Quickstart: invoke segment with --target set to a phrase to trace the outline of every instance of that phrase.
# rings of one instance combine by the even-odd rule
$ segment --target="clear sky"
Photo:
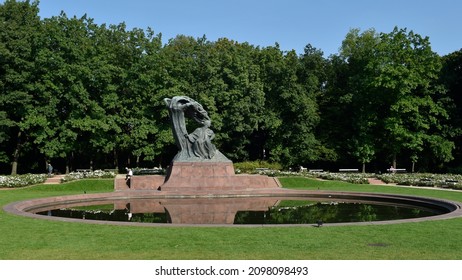
[[[443,55],[462,49],[462,1],[458,0],[188,0],[40,0],[40,17],[44,18],[59,15],[62,10],[70,17],[75,15],[79,17],[85,14],[94,19],[97,24],[118,24],[124,21],[129,29],[150,27],[157,33],[162,33],[163,43],[179,34],[200,37],[204,35],[212,42],[224,37],[240,42],[247,42],[255,46],[273,46],[277,42],[282,50],[296,50],[298,54],[303,53],[304,47],[309,44],[323,51],[326,57],[331,54],[337,53],[342,41],[351,28],[359,28],[363,31],[373,27],[377,32],[390,33],[395,26],[409,29],[423,36],[429,36],[433,51]]]

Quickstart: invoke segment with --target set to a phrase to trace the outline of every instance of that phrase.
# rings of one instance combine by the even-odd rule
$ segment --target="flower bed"
[[[462,175],[454,174],[439,174],[423,173],[401,174],[395,174],[388,174],[376,175],[376,177],[386,183],[392,183],[400,185],[418,186],[435,187],[442,187],[458,189],[462,189]]]
[[[267,170],[269,171],[259,172],[259,174],[276,177],[291,176],[298,176],[312,178],[318,178],[326,180],[334,180],[348,182],[356,184],[369,184],[368,179],[375,176],[374,174],[366,173],[349,173],[341,172],[337,173],[325,172],[297,172],[287,171]]]
[[[369,184],[368,178],[377,178],[388,184],[394,184],[412,186],[439,187],[442,188],[462,189],[462,175],[454,174],[442,174],[420,173],[397,173],[383,174],[361,173],[346,173],[338,172],[340,173],[322,172],[279,172],[274,175],[277,176],[300,176],[312,178],[318,178],[328,180],[332,180],[343,181],[358,184]]]
[[[66,175],[62,178],[61,182],[67,182],[80,179],[93,178],[114,178],[116,175],[116,173],[112,171],[94,170],[96,171],[86,172],[72,172]]]
[[[31,185],[43,183],[47,179],[47,175],[45,174],[25,174],[23,175],[22,175],[0,176],[0,187],[5,188],[12,188],[23,187]]]
[[[347,173],[341,172],[337,173],[325,172],[308,172],[310,176],[314,176],[317,178],[325,179],[326,180],[334,180],[347,182],[357,184],[369,184],[368,179],[369,178],[374,176],[374,175],[367,173]]]

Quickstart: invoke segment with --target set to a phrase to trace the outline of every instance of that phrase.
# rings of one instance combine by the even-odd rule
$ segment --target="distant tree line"
[[[163,44],[161,36],[149,28],[127,30],[125,24],[99,25],[87,16],[70,18],[65,14],[42,20],[38,15],[38,2],[6,0],[0,7],[0,173],[44,172],[48,161],[62,172],[83,168],[122,168],[127,165],[149,167],[167,165],[177,151],[169,124],[167,110],[162,99],[184,94],[200,102],[210,115],[217,148],[234,161],[261,160],[281,163],[284,167],[335,168],[360,168],[372,172],[392,166],[418,171],[451,171],[462,165],[462,49],[443,57],[432,51],[429,39],[406,29],[395,28],[391,33],[352,29],[346,36],[337,54],[325,59],[323,52],[308,44],[302,54],[281,50],[278,44],[266,47],[237,42],[224,38],[212,41],[180,35]]]

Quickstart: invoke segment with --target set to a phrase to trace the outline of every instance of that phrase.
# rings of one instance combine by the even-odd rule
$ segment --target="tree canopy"
[[[446,171],[461,165],[462,131],[461,88],[462,50],[442,58],[431,50],[430,39],[398,26],[389,33],[378,33],[372,29],[364,31],[353,29],[346,35],[338,53],[325,59],[323,51],[307,44],[303,53],[281,50],[277,43],[273,46],[256,46],[223,38],[216,41],[179,35],[163,44],[161,35],[150,28],[128,30],[124,23],[113,25],[97,25],[89,16],[71,17],[63,13],[50,18],[40,19],[38,2],[6,0],[0,7],[0,173],[44,172],[46,162],[51,162],[62,173],[78,168],[122,168],[127,165],[144,167],[167,166],[176,151],[163,98],[186,94],[201,103],[210,115],[217,148],[233,161],[262,160],[280,163],[286,167],[309,166],[316,168],[362,167],[364,171],[378,171],[392,165],[414,170]]]

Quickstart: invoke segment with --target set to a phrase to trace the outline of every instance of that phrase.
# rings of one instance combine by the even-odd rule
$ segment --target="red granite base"
[[[249,191],[256,189],[281,188],[278,178],[261,175],[250,175],[246,174],[240,175],[235,174],[232,162],[173,162],[167,173],[166,177],[158,175],[133,176],[131,180],[129,188],[123,176],[117,176],[115,184],[115,190],[156,190],[172,192],[199,191],[205,192],[222,191],[231,190],[229,191],[244,190]]]
[[[133,190],[154,190],[163,184],[165,180],[165,176],[161,175],[150,175],[132,176],[129,183],[130,187],[125,179],[125,175],[118,175],[115,180],[115,184],[114,187],[116,191]]]
[[[232,162],[221,162],[217,163],[211,162],[173,162],[168,173],[166,181],[160,188],[161,191],[166,191],[179,192],[187,190],[191,190],[212,192],[214,190],[249,190],[263,188],[277,188],[281,187],[277,178],[260,175],[235,175]]]

